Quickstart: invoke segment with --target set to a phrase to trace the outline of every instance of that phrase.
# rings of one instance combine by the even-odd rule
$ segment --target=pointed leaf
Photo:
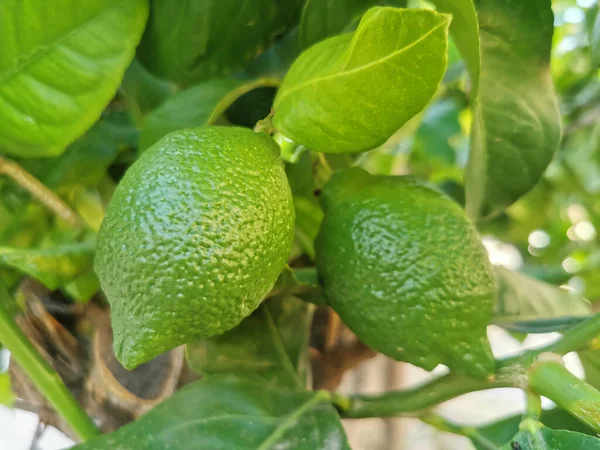
[[[279,83],[274,79],[261,79],[252,81],[232,79],[215,79],[198,84],[173,96],[147,117],[142,127],[140,135],[140,149],[144,151],[168,133],[182,129],[207,125],[212,123],[237,99],[246,93],[258,87],[275,86]]]
[[[241,375],[254,374],[263,378],[265,385],[285,387],[302,390],[306,389],[310,369],[307,352],[310,329],[314,307],[293,297],[283,299],[277,298],[266,301],[260,308],[237,327],[222,335],[190,343],[186,347],[188,362],[191,368],[205,375],[233,373]]]
[[[136,421],[112,433],[89,441],[73,448],[73,450],[162,450],[168,448],[226,450],[236,449],[259,450],[293,449],[298,450],[350,450],[339,417],[330,402],[328,393],[322,392],[299,392],[281,391],[264,385],[263,380],[242,379],[230,376],[224,377],[213,376],[185,387]]]
[[[274,103],[274,126],[287,137],[314,150],[335,153],[367,151],[381,145],[397,130],[426,106],[436,91],[446,68],[447,32],[451,17],[428,10],[377,7],[369,10],[363,17],[356,32],[329,38],[308,49],[295,61],[283,81]]]
[[[60,154],[71,142],[82,135],[99,117],[103,109],[115,94],[125,71],[132,59],[146,22],[148,6],[146,0],[57,0],[50,3],[43,0],[5,0],[0,5],[0,40],[2,47],[0,54],[0,147],[11,155],[23,157],[51,156]]]
[[[495,323],[509,330],[530,333],[540,333],[554,331],[570,326],[588,317],[592,313],[589,303],[580,296],[562,288],[540,281],[518,272],[495,267],[498,291],[494,319]]]
[[[466,175],[467,213],[474,221],[481,216],[502,210],[534,187],[541,177],[558,147],[561,132],[560,117],[550,74],[550,54],[553,31],[553,16],[550,0],[534,0],[516,3],[511,0],[480,0],[476,2],[481,46],[481,70],[478,90],[473,100],[473,119],[470,156]],[[469,66],[475,66],[474,55],[470,56],[462,51]]]

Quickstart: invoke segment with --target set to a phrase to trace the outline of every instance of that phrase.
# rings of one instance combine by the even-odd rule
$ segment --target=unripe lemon
[[[485,251],[473,226],[469,223],[460,207],[442,193],[410,177],[373,176],[360,169],[350,169],[335,174],[323,190],[323,203],[325,214],[316,243],[317,266],[328,302],[361,340],[378,351],[398,360],[409,362],[431,371],[437,364],[445,364],[455,371],[483,377],[493,372],[494,362],[486,334],[486,327],[491,320],[495,288],[494,277]]]
[[[95,268],[111,307],[115,354],[125,367],[133,368],[165,351],[194,339],[222,333],[234,327],[255,310],[272,287],[287,261],[293,239],[294,213],[291,193],[276,144],[269,136],[255,133],[248,129],[228,127],[206,127],[173,132],[147,150],[127,172],[115,191],[99,234]]]

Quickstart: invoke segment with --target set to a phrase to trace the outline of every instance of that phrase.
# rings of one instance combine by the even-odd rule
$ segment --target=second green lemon
[[[167,350],[196,338],[216,335],[231,329],[258,307],[275,282],[287,259],[293,238],[294,213],[291,193],[276,145],[270,137],[247,129],[228,127],[206,127],[172,133],[147,150],[129,170],[115,191],[99,234],[95,267],[111,307],[115,354],[125,367],[132,368]]]
[[[373,348],[395,359],[412,363],[430,371],[438,364],[445,364],[455,371],[481,377],[489,375],[494,370],[494,362],[486,334],[486,327],[491,319],[495,287],[493,275],[485,252],[472,225],[467,221],[461,208],[442,193],[410,177],[373,176],[360,169],[350,169],[335,174],[323,190],[324,219],[316,242],[317,265],[328,302],[360,339]]]

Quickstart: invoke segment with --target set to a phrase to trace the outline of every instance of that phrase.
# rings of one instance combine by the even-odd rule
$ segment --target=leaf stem
[[[528,371],[529,385],[533,391],[550,399],[596,432],[600,434],[600,392],[596,389],[567,370],[563,364],[553,361],[542,361],[533,365]]]
[[[74,227],[81,227],[81,221],[78,215],[58,196],[36,178],[13,161],[4,158],[0,156],[0,173],[6,175],[12,179],[41,203],[59,217]]]
[[[37,388],[47,399],[50,403],[68,423],[76,434],[84,441],[100,434],[98,430],[90,418],[81,407],[57,373],[50,365],[37,351],[13,319],[8,307],[9,295],[4,286],[0,285],[0,343],[8,349],[15,360],[27,374]]]
[[[509,387],[513,385],[501,376],[491,380],[480,380],[457,374],[447,374],[415,388],[402,391],[394,391],[375,396],[360,395],[344,398],[340,396],[334,397],[334,402],[343,417],[352,418],[410,416],[427,411],[431,407],[448,400],[470,392],[501,387]]]

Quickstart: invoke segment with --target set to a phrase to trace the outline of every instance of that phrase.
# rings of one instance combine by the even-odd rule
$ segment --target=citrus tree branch
[[[31,194],[36,199],[59,217],[74,227],[81,227],[81,221],[78,215],[58,196],[36,178],[13,161],[0,157],[0,174],[4,174],[14,180],[20,186]]]
[[[421,415],[429,409],[441,403],[470,392],[503,387],[512,387],[527,389],[531,379],[528,369],[533,365],[541,353],[551,353],[563,355],[572,351],[585,349],[596,344],[597,337],[600,333],[600,314],[596,314],[585,321],[571,328],[556,342],[542,348],[528,351],[518,356],[497,361],[496,375],[486,380],[481,380],[462,375],[451,373],[435,379],[415,388],[399,391],[393,391],[374,396],[370,395],[359,395],[347,397],[336,394],[334,398],[334,403],[343,417],[352,418],[407,416]],[[541,395],[546,395],[536,389],[535,392]]]
[[[84,441],[100,434],[95,425],[73,396],[58,374],[34,347],[13,319],[8,306],[10,299],[6,289],[0,285],[0,343],[10,351],[12,357],[28,375],[38,390],[47,398],[49,402],[67,422],[76,434]]]

